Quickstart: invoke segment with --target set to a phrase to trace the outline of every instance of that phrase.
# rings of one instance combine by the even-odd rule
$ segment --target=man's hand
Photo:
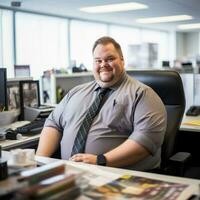
[[[76,154],[71,157],[70,160],[77,162],[82,162],[90,164],[96,164],[97,160],[97,155],[90,154],[78,153],[80,154]]]

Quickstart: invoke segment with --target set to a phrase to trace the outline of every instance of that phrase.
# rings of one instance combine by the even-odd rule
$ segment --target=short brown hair
[[[113,38],[106,36],[104,36],[96,40],[94,44],[92,49],[92,53],[94,53],[94,51],[97,46],[97,45],[102,44],[102,45],[106,45],[110,43],[112,43],[115,48],[121,57],[123,58],[123,55],[120,44],[116,42]]]

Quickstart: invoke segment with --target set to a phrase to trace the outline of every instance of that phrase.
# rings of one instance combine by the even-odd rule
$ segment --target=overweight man
[[[41,134],[39,144],[36,155],[51,157],[60,144],[61,150],[61,158],[67,160],[69,159],[73,161],[115,167],[126,168],[144,171],[159,167],[161,160],[161,150],[166,128],[166,110],[161,100],[155,92],[149,87],[135,79],[127,75],[125,71],[123,54],[120,46],[112,37],[102,37],[95,41],[92,51],[93,57],[93,73],[95,80],[78,86],[70,90],[47,119]]]

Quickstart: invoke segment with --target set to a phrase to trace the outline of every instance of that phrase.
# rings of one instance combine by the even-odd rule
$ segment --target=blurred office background
[[[92,57],[91,50],[93,42],[100,36],[108,35],[113,37],[121,44],[124,54],[127,68],[158,68],[179,66],[182,62],[191,63],[194,68],[200,56],[200,34],[199,29],[190,28],[185,30],[181,29],[180,25],[187,24],[194,24],[200,23],[200,15],[199,13],[200,1],[196,0],[136,0],[140,7],[135,10],[130,10],[112,12],[100,11],[95,12],[95,7],[84,11],[84,7],[99,6],[111,4],[133,3],[133,1],[111,0],[74,0],[59,0],[55,1],[51,0],[21,0],[17,1],[5,0],[0,0],[0,67],[7,67],[8,77],[14,77],[14,65],[30,65],[31,76],[37,78],[43,74],[43,71],[50,69],[68,69],[74,65],[80,66],[82,63],[88,70],[92,70]],[[158,17],[165,17],[174,16],[166,22],[158,21],[156,23],[141,21],[141,18]],[[132,5],[127,6],[130,9]],[[118,7],[123,7],[123,4]]]
[[[35,79],[39,79],[44,73],[44,71],[63,72],[67,73],[71,72],[73,67],[81,67],[90,71],[92,70],[92,46],[95,40],[100,37],[106,35],[112,36],[120,43],[124,53],[126,69],[144,69],[148,68],[153,69],[168,69],[169,67],[177,70],[182,73],[191,73],[182,77],[187,95],[187,108],[192,104],[198,103],[200,94],[197,92],[200,85],[200,78],[193,75],[199,73],[200,61],[200,0],[137,0],[133,1],[115,0],[59,0],[55,1],[51,0],[21,0],[17,1],[5,0],[0,0],[0,67],[7,67],[7,74],[8,78],[16,76],[15,66],[29,66],[30,70],[28,74]],[[102,9],[105,5],[110,7]]]
[[[125,66],[130,76],[133,69],[158,69],[162,70],[169,69],[175,70],[179,72],[182,79],[185,92],[186,102],[186,107],[185,111],[189,110],[192,105],[200,106],[200,0],[0,0],[0,68],[7,68],[0,70],[7,71],[8,80],[3,83],[3,78],[0,79],[1,92],[0,96],[4,102],[8,102],[8,110],[12,111],[9,116],[13,116],[13,110],[19,110],[21,114],[19,119],[29,120],[34,122],[35,119],[26,118],[28,112],[33,113],[32,107],[27,109],[27,104],[23,102],[34,102],[34,108],[37,110],[44,103],[52,105],[58,103],[71,88],[77,85],[93,80],[92,69],[92,46],[95,40],[102,36],[108,35],[116,39],[120,44],[124,54],[125,62]],[[192,162],[198,165],[197,171],[199,175],[199,156],[197,149],[199,145],[199,128],[192,130],[182,128],[178,137],[176,147],[178,151],[192,152]],[[38,85],[33,90],[31,83]],[[33,148],[37,148],[37,141],[33,144]],[[36,119],[44,114],[39,115],[33,115]],[[5,119],[5,113],[2,112],[2,119]],[[83,73],[71,73],[73,72],[85,72]],[[4,111],[5,106],[0,110]],[[29,93],[31,98],[27,98]]]

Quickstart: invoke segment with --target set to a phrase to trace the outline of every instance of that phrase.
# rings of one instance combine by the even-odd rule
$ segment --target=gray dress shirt
[[[166,125],[166,110],[161,100],[155,92],[151,88],[136,80],[124,73],[123,77],[119,83],[113,87],[108,97],[98,115],[94,120],[87,137],[85,152],[98,155],[108,152],[122,143],[127,139],[133,140],[146,148],[151,153],[148,157],[132,166],[126,166],[130,169],[141,170],[148,170],[159,166],[161,159],[161,146],[163,142]],[[77,132],[85,116],[88,109],[94,100],[99,86],[95,81],[93,81],[88,83],[77,86],[70,91],[68,93],[49,116],[45,123],[45,127],[54,127],[62,134],[61,147],[61,155],[62,159],[69,159]]]

